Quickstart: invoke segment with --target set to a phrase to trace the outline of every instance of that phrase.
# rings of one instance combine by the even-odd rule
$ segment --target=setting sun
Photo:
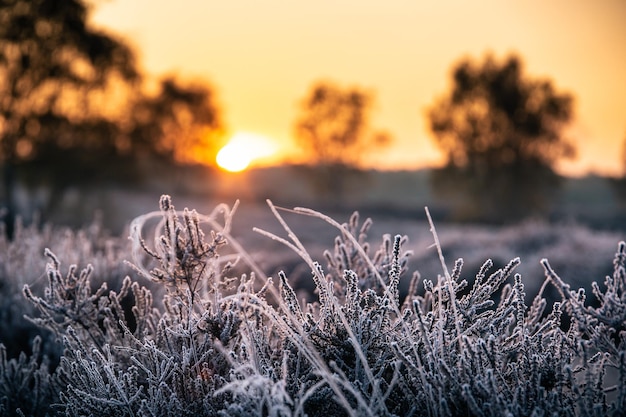
[[[240,172],[247,168],[251,163],[270,156],[274,154],[276,150],[276,145],[269,139],[261,135],[245,132],[241,132],[235,134],[231,139],[218,153],[216,157],[217,164],[223,169],[232,172]]]

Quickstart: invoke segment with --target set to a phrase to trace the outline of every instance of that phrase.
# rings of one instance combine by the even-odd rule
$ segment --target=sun
[[[266,137],[254,133],[244,132],[240,132],[235,134],[225,146],[221,148],[216,157],[216,162],[222,169],[232,172],[239,172],[244,170],[249,167],[251,163],[270,156],[275,153],[276,147],[273,141]]]
[[[216,157],[217,164],[223,169],[232,172],[240,172],[247,168],[252,160],[249,155],[242,155],[240,152],[240,146],[234,143],[226,144],[218,153]]]

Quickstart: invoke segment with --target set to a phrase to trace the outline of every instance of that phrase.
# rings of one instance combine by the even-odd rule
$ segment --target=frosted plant
[[[4,345],[0,344],[0,415],[4,416],[13,415],[43,416],[52,414],[51,405],[58,401],[58,393],[61,387],[50,374],[48,358],[40,359],[41,349],[41,338],[37,336],[33,339],[32,354],[29,356],[22,352],[17,359],[15,358],[8,359]]]
[[[63,340],[65,351],[55,376],[65,388],[60,394],[63,412],[69,415],[189,415],[214,415],[240,401],[238,395],[225,388],[230,381],[239,381],[245,367],[261,368],[259,360],[268,361],[261,353],[273,354],[274,334],[261,331],[264,325],[259,318],[258,309],[251,308],[247,299],[262,300],[267,287],[254,293],[254,273],[241,277],[239,286],[233,286],[234,280],[226,277],[230,262],[223,262],[217,252],[227,241],[230,213],[226,213],[226,224],[207,241],[200,227],[201,217],[193,211],[176,212],[168,195],[161,199],[161,211],[137,218],[131,230],[135,245],[145,256],[136,253],[133,269],[139,274],[167,288],[159,302],[160,310],[153,306],[152,291],[127,277],[118,292],[109,290],[105,283],[93,292],[90,277],[93,270],[89,265],[79,273],[77,266],[71,265],[67,274],[61,272],[60,262],[50,251],[47,272],[49,284],[43,297],[36,297],[27,285],[24,292],[40,311],[40,317],[32,320],[52,330]],[[141,236],[141,229],[146,221],[157,216],[161,216],[152,248]],[[273,363],[260,370],[265,379]],[[201,216],[203,220],[216,225],[214,217]],[[124,308],[126,298],[132,299],[132,307]],[[256,401],[251,395],[250,405]]]
[[[42,353],[51,357],[53,367],[59,359],[60,347],[52,341],[49,332],[26,320],[23,315],[33,316],[36,310],[34,305],[22,296],[22,288],[27,284],[35,293],[43,293],[47,285],[47,275],[43,271],[50,259],[45,253],[54,252],[57,258],[72,264],[91,264],[93,270],[90,275],[90,283],[96,287],[106,282],[109,287],[120,288],[124,278],[130,269],[121,262],[130,247],[126,239],[109,237],[96,220],[85,228],[74,231],[48,224],[42,225],[34,222],[28,226],[23,226],[19,220],[16,224],[14,238],[10,241],[0,231],[0,341],[5,344],[9,357],[17,357],[21,350],[28,350],[33,337],[38,336],[42,339],[41,347]]]
[[[300,308],[285,277],[281,275],[282,294],[296,330],[298,321],[304,323],[300,336],[309,340],[339,378],[340,385],[354,411],[363,412],[359,408],[365,400],[368,413],[408,415],[539,415],[546,412],[567,415],[618,414],[624,399],[623,346],[619,361],[612,363],[587,354],[580,344],[584,336],[575,325],[608,308],[577,310],[569,307],[574,294],[554,304],[551,312],[546,312],[547,302],[541,295],[547,284],[562,285],[550,274],[531,305],[527,307],[521,275],[512,273],[521,260],[513,259],[506,267],[490,273],[492,262],[488,260],[478,272],[471,290],[461,277],[463,261],[459,258],[450,274],[446,268],[437,234],[433,232],[444,272],[435,282],[425,279],[423,295],[416,290],[419,276],[414,274],[410,291],[399,310],[397,294],[397,284],[407,254],[401,256],[400,245],[403,239],[397,235],[391,251],[390,239],[386,236],[381,250],[370,259],[364,239],[368,221],[356,237],[356,217],[347,225],[338,225],[327,217],[309,210],[297,209],[301,213],[319,217],[337,226],[342,233],[336,242],[334,254],[326,254],[332,273],[325,274],[320,266],[311,260],[293,233],[285,227],[292,242],[273,236],[298,252],[311,267],[320,302]],[[336,392],[318,386],[318,390],[309,396],[309,412],[316,413],[337,398]],[[618,277],[623,276],[623,248],[616,257],[614,279],[607,280],[609,291],[616,292]],[[614,386],[606,386],[603,376],[611,366],[619,370],[620,382]],[[562,320],[563,306],[570,313],[570,327]],[[614,402],[608,401],[605,392],[619,391]],[[320,376],[314,383],[323,385],[326,381]],[[623,326],[623,317],[612,321]],[[336,275],[344,269],[343,281]],[[585,378],[576,377],[584,368]],[[578,305],[584,301],[578,296]]]
[[[449,270],[439,237],[431,220],[431,229],[442,273],[423,277],[413,271],[407,293],[400,292],[400,283],[407,278],[411,252],[403,250],[407,237],[384,235],[375,252],[367,239],[371,221],[360,222],[355,213],[345,225],[312,210],[298,208],[293,211],[331,224],[339,232],[333,249],[325,253],[326,266],[313,258],[271,202],[269,206],[288,236],[256,230],[293,250],[311,270],[317,301],[299,300],[287,274],[280,272],[274,280],[264,274],[229,231],[234,211],[221,204],[207,217],[190,210],[176,211],[168,195],[161,197],[160,211],[138,217],[130,227],[133,250],[130,274],[143,281],[143,286],[129,276],[109,284],[94,279],[95,267],[72,264],[64,269],[60,258],[47,249],[46,286],[24,288],[24,293],[39,314],[31,321],[53,332],[65,348],[54,371],[40,357],[40,339],[35,340],[32,354],[9,359],[0,347],[0,415],[209,416],[392,416],[620,416],[626,407],[626,244],[619,243],[612,274],[591,289],[598,302],[588,306],[584,290],[572,290],[544,260],[546,277],[534,298],[528,298],[521,274],[515,272],[522,261],[516,257],[500,269],[489,259],[468,278],[461,258]],[[550,286],[556,288],[561,299],[549,303],[543,295]],[[238,260],[247,271],[236,278],[231,275]],[[146,237],[149,222],[157,220],[151,242]]]

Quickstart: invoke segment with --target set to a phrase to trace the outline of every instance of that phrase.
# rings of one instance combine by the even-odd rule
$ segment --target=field
[[[431,197],[424,193],[410,193],[402,200],[396,187],[387,210],[382,203],[391,186],[371,186],[386,179],[401,185],[402,175],[394,177],[370,177],[370,189],[346,194],[340,205],[313,198],[302,186],[286,191],[280,182],[266,179],[258,184],[274,184],[265,191],[246,187],[250,178],[224,179],[215,185],[192,184],[192,189],[180,189],[180,178],[159,185],[175,197],[162,197],[154,191],[102,187],[92,191],[70,190],[49,218],[53,224],[18,227],[14,241],[1,240],[0,339],[4,345],[0,362],[0,415],[221,415],[225,416],[358,415],[486,415],[619,415],[626,406],[626,286],[624,232],[618,226],[597,228],[570,220],[533,219],[505,226],[445,222],[442,206],[430,205],[435,218],[431,225],[424,209]],[[296,200],[325,213],[292,209]],[[587,203],[586,220],[593,219],[594,204]],[[569,187],[571,205],[576,205],[576,186]],[[259,195],[265,193],[274,202],[263,202]],[[255,175],[276,175],[269,170]],[[94,218],[92,207],[102,211]]]
[[[369,237],[372,245],[378,245],[383,235],[406,234],[408,241],[405,247],[413,252],[410,267],[426,277],[435,277],[441,273],[441,266],[432,247],[433,242],[425,211],[427,206],[434,219],[448,263],[464,257],[468,273],[473,274],[489,258],[501,267],[517,255],[523,260],[518,270],[525,278],[527,287],[535,288],[543,279],[544,273],[539,261],[546,256],[573,285],[589,288],[590,282],[609,273],[615,244],[626,237],[626,213],[616,200],[606,179],[592,176],[579,179],[567,179],[561,192],[556,197],[555,207],[548,216],[506,225],[470,224],[453,222],[446,218],[446,205],[432,195],[428,182],[428,171],[370,172],[347,190],[340,201],[331,201],[315,192],[307,180],[306,174],[286,168],[269,168],[233,175],[213,173],[211,179],[199,180],[197,171],[183,172],[166,178],[158,177],[141,189],[125,189],[118,186],[69,190],[50,220],[56,225],[68,225],[73,228],[89,225],[96,217],[104,228],[114,235],[127,235],[130,219],[155,209],[155,202],[163,192],[172,196],[178,208],[193,208],[202,213],[209,213],[221,202],[231,207],[239,201],[233,221],[233,234],[270,276],[282,269],[304,279],[310,271],[302,270],[301,261],[291,250],[253,231],[255,227],[279,233],[280,227],[264,199],[269,199],[277,206],[290,209],[297,206],[318,210],[340,222],[347,222],[354,211],[358,211],[362,219],[371,218],[373,223]],[[336,230],[318,219],[284,212],[285,218],[315,258],[321,261],[324,250],[333,247]]]

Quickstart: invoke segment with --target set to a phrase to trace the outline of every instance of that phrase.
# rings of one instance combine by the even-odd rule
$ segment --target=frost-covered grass
[[[0,240],[2,284],[0,340],[8,347],[0,350],[0,409],[2,415],[137,416],[248,416],[252,415],[457,416],[591,416],[622,415],[626,405],[626,244],[614,241],[609,254],[603,252],[606,236],[590,243],[599,253],[580,250],[590,244],[584,229],[562,228],[540,234],[541,225],[531,223],[506,230],[490,245],[488,232],[470,239],[471,230],[437,232],[432,223],[411,242],[401,233],[384,234],[378,244],[371,241],[372,222],[353,215],[345,225],[312,210],[286,211],[269,204],[279,228],[256,230],[264,240],[239,240],[233,228],[238,216],[223,204],[207,215],[175,210],[170,197],[162,196],[159,210],[136,218],[130,228],[131,241],[109,237],[97,226],[77,232],[19,227],[14,241]],[[330,249],[321,254],[308,248],[302,231],[295,231],[286,219],[295,213],[318,223],[311,233],[330,227],[338,235]],[[528,253],[530,247],[543,249],[547,258],[557,257],[558,269],[542,258],[544,280],[532,275],[530,287],[520,273],[519,253]],[[589,266],[585,273],[596,273],[597,257],[607,258],[606,273],[588,278],[585,292],[568,280],[568,259],[584,258]],[[301,267],[265,275],[269,264],[258,256],[271,257],[276,244],[285,247],[298,257]],[[301,270],[306,270],[316,292],[304,298],[301,292]],[[462,250],[473,251],[469,265],[454,257]],[[20,343],[12,338],[19,327],[24,333]],[[245,245],[266,241],[260,250]],[[43,270],[39,263],[44,252],[48,264]],[[430,262],[425,274],[419,263]]]

